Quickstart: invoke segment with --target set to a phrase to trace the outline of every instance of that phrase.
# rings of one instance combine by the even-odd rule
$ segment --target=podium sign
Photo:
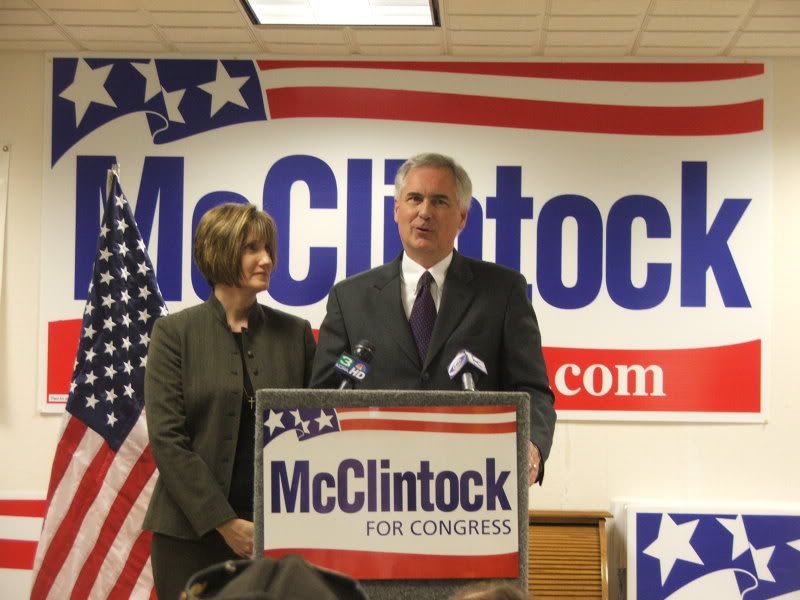
[[[527,396],[523,394],[370,391],[266,390],[258,392],[258,412],[264,416],[261,438],[257,440],[257,488],[263,489],[263,497],[256,499],[256,514],[263,518],[263,547],[265,555],[299,554],[312,563],[345,573],[361,580],[515,578],[520,576],[520,539],[526,538],[527,482],[520,483],[518,437],[522,432],[527,462]]]

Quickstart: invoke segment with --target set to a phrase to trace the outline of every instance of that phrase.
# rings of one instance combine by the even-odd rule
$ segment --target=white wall
[[[800,58],[774,59],[774,195],[771,238],[773,261],[770,266],[772,287],[771,355],[766,365],[768,423],[761,425],[743,424],[559,423],[544,486],[532,492],[532,506],[537,508],[610,510],[614,500],[632,498],[693,502],[790,502],[800,500],[800,452],[798,448],[800,417],[800,367],[798,363],[800,276],[800,102]],[[58,248],[41,249],[40,228],[42,197],[42,132],[45,58],[43,54],[0,52],[0,143],[11,143],[11,150],[4,278],[0,303],[0,456],[3,462],[0,497],[22,492],[45,492],[61,418],[36,414],[36,407],[38,297],[40,263]]]

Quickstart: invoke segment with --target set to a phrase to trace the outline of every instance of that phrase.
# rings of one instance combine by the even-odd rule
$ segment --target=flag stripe
[[[715,106],[627,106],[557,102],[416,91],[359,88],[312,87],[270,88],[266,93],[272,118],[354,118],[411,121],[573,132],[645,135],[697,136],[737,134],[763,130],[763,100]]]
[[[114,452],[106,445],[102,445],[95,456],[77,488],[71,504],[51,542],[48,546],[32,588],[31,600],[42,599],[46,598],[64,562],[75,542],[88,509],[93,502],[103,485],[105,476],[114,459]]]
[[[117,580],[113,588],[108,595],[109,600],[121,599],[155,597],[152,581],[152,572],[149,568],[145,571],[144,567],[149,565],[150,549],[152,533],[148,531],[142,531],[134,543],[122,574]]]
[[[67,414],[65,418],[67,419],[63,434],[57,445],[51,470],[51,474],[46,503],[48,508],[52,500],[53,496],[70,464],[74,455],[82,440],[86,432],[87,428],[83,422]]]
[[[418,406],[366,407],[344,407],[335,409],[337,414],[362,413],[367,411],[371,413],[412,413],[425,415],[426,414],[457,414],[461,415],[468,414],[491,414],[506,413],[515,414],[516,410],[514,406],[508,405],[491,405],[473,406],[455,405],[453,406],[435,406],[422,408]]]
[[[382,579],[439,579],[442,573],[458,573],[459,578],[468,578],[505,577],[514,578],[518,576],[518,552],[493,555],[434,555],[360,551],[336,549],[296,548],[285,548],[266,551],[264,555],[277,558],[291,554],[298,554],[315,565],[345,573],[350,576],[359,579],[373,579],[376,573],[380,573]]]
[[[341,421],[340,426],[342,431],[363,430],[423,431],[428,432],[455,433],[480,433],[485,434],[508,433],[516,432],[516,422],[507,422],[487,424],[436,422],[410,421],[387,419],[354,419]]]
[[[492,75],[537,78],[621,82],[685,82],[714,81],[752,77],[764,74],[764,64],[743,63],[610,63],[578,62],[571,63],[525,62],[426,62],[297,60],[258,60],[258,66],[263,71],[296,68],[321,68],[380,69],[485,75]]]
[[[16,516],[21,517],[43,517],[46,506],[46,501],[39,499],[4,499],[0,501],[0,515]]]
[[[32,569],[37,545],[37,541],[22,540],[0,539],[0,568],[27,570]]]
[[[109,550],[129,512],[138,499],[141,492],[155,470],[155,466],[148,447],[140,456],[121,489],[114,499],[103,524],[98,538],[84,564],[78,576],[73,589],[72,596],[76,600],[87,597]]]

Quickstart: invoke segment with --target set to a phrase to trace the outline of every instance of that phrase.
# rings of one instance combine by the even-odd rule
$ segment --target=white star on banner
[[[148,313],[147,309],[142,310],[138,311],[139,315],[137,320],[141,321],[144,323],[146,323],[150,317],[149,313]]]
[[[105,237],[108,233],[110,231],[108,227],[104,224],[102,224],[100,230],[100,235],[101,237]]]
[[[94,307],[91,302],[87,302],[84,313],[86,315],[91,315],[94,309]]]
[[[311,433],[309,431],[309,425],[310,421],[306,420],[302,420],[304,421],[301,421],[301,426],[303,433],[307,434]]]
[[[294,417],[295,421],[294,425],[297,426],[301,424],[302,423],[302,419],[301,417],[298,409],[296,409],[289,412]]]
[[[146,274],[149,270],[145,262],[140,262],[142,263],[138,263],[137,262],[138,266],[137,272],[141,274]]]
[[[113,354],[116,349],[113,343],[114,342],[105,342],[104,344],[105,346],[104,353],[111,355],[113,355]]]
[[[89,338],[93,337],[96,332],[91,324],[85,328],[83,337],[88,338]]]
[[[94,395],[95,394],[90,394],[90,395],[86,397],[86,407],[94,409],[96,405],[99,401]]]
[[[100,274],[100,277],[103,283],[107,285],[113,280],[113,276],[110,274],[111,273],[107,271]]]
[[[278,413],[270,409],[270,413],[268,419],[264,422],[265,426],[269,427],[270,434],[271,436],[276,428],[285,428],[281,421],[281,414],[283,413]]]
[[[107,424],[113,427],[114,425],[118,420],[114,415],[113,412],[108,414],[108,419]]]
[[[117,396],[112,387],[111,389],[107,390],[106,393],[106,399],[111,403],[113,403],[117,398]]]
[[[92,370],[88,372],[90,373],[86,374],[86,378],[85,382],[90,385],[93,385],[95,380],[97,379],[97,377]]]
[[[750,548],[756,569],[756,573],[760,581],[761,580],[775,582],[775,579],[770,570],[768,564],[771,558],[775,548],[775,546],[770,546],[758,549],[752,546]]]
[[[692,546],[690,540],[699,522],[697,519],[679,525],[675,523],[668,514],[662,514],[658,536],[655,541],[645,549],[644,553],[659,560],[662,586],[664,584],[677,559],[679,559],[698,564],[704,564]]]
[[[144,101],[147,102],[155,96],[161,91],[161,84],[154,61],[152,59],[145,63],[132,62],[131,65],[145,78],[146,82]]]
[[[169,121],[185,124],[185,120],[179,108],[181,102],[185,93],[186,89],[181,89],[170,92],[164,90],[163,95]]]
[[[332,423],[332,419],[333,415],[331,414],[326,414],[323,409],[320,412],[320,417],[314,419],[318,424],[320,432],[326,427],[333,427]]]
[[[132,398],[134,394],[134,390],[132,386],[133,385],[127,384],[124,387],[124,395]]]
[[[123,326],[128,327],[129,327],[132,321],[131,321],[130,317],[126,312],[122,317],[122,322]]]
[[[106,365],[108,366],[104,366],[105,374],[106,377],[113,380],[114,374],[115,376],[117,372],[113,365]]]
[[[85,352],[85,357],[86,361],[92,361],[96,354],[91,347]]]
[[[120,276],[126,280],[130,277],[130,275],[127,268],[123,266],[120,270]]]
[[[126,230],[129,226],[127,222],[123,219],[118,219],[120,220],[116,220],[116,226],[118,230],[119,230],[124,234]]]
[[[149,335],[145,332],[140,335],[140,344],[146,346],[148,345],[150,340]]]
[[[123,242],[119,244],[118,249],[118,253],[123,256],[129,252],[127,245]]]
[[[717,518],[717,521],[731,533],[733,537],[732,552],[731,559],[735,559],[749,549],[750,545],[745,528],[742,516],[738,515],[735,519],[723,518]]]
[[[125,203],[126,201],[123,195],[116,195],[117,196],[114,196],[116,205],[121,208]]]
[[[79,58],[74,80],[65,90],[60,93],[59,97],[73,102],[75,110],[76,126],[80,124],[91,102],[117,108],[116,104],[105,88],[105,83],[113,66],[111,64],[92,69],[85,60]]]
[[[124,288],[121,292],[120,297],[121,295],[121,300],[126,303],[130,300],[130,296],[129,292],[125,289]]]
[[[130,342],[130,338],[126,336],[122,338],[122,346],[126,351],[133,344]]]
[[[113,319],[109,317],[104,320],[104,324],[103,328],[112,331],[115,324],[113,321]]]
[[[139,297],[142,298],[146,300],[151,293],[147,287],[143,286],[139,288]]]
[[[796,550],[800,551],[800,539],[799,539],[788,542],[787,541],[787,545],[788,545]]]
[[[129,360],[123,363],[123,370],[127,373],[125,374],[129,374],[132,372],[133,368]]]
[[[106,261],[107,263],[108,259],[108,258],[112,256],[111,252],[106,249],[108,248],[103,247],[100,251],[100,260]]]
[[[233,77],[230,76],[221,61],[217,61],[216,75],[216,79],[207,83],[198,85],[198,88],[211,95],[211,109],[210,116],[212,117],[226,104],[230,102],[246,109],[249,108],[243,97],[240,90],[250,78],[249,76]]]
[[[106,296],[102,296],[102,305],[107,307],[111,307],[114,302],[113,298],[112,298],[111,294],[110,294]]]

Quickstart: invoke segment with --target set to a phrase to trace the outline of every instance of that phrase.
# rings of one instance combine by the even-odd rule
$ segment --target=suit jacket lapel
[[[387,265],[387,269],[381,273],[381,277],[375,282],[374,287],[378,295],[378,300],[377,304],[379,313],[375,320],[381,323],[386,335],[386,339],[394,341],[415,365],[420,366],[420,361],[409,323],[406,319],[401,297],[401,255],[396,259]]]
[[[442,298],[424,367],[430,363],[443,346],[461,320],[472,301],[475,293],[471,284],[473,277],[472,271],[466,260],[457,251],[454,255],[446,276]]]

